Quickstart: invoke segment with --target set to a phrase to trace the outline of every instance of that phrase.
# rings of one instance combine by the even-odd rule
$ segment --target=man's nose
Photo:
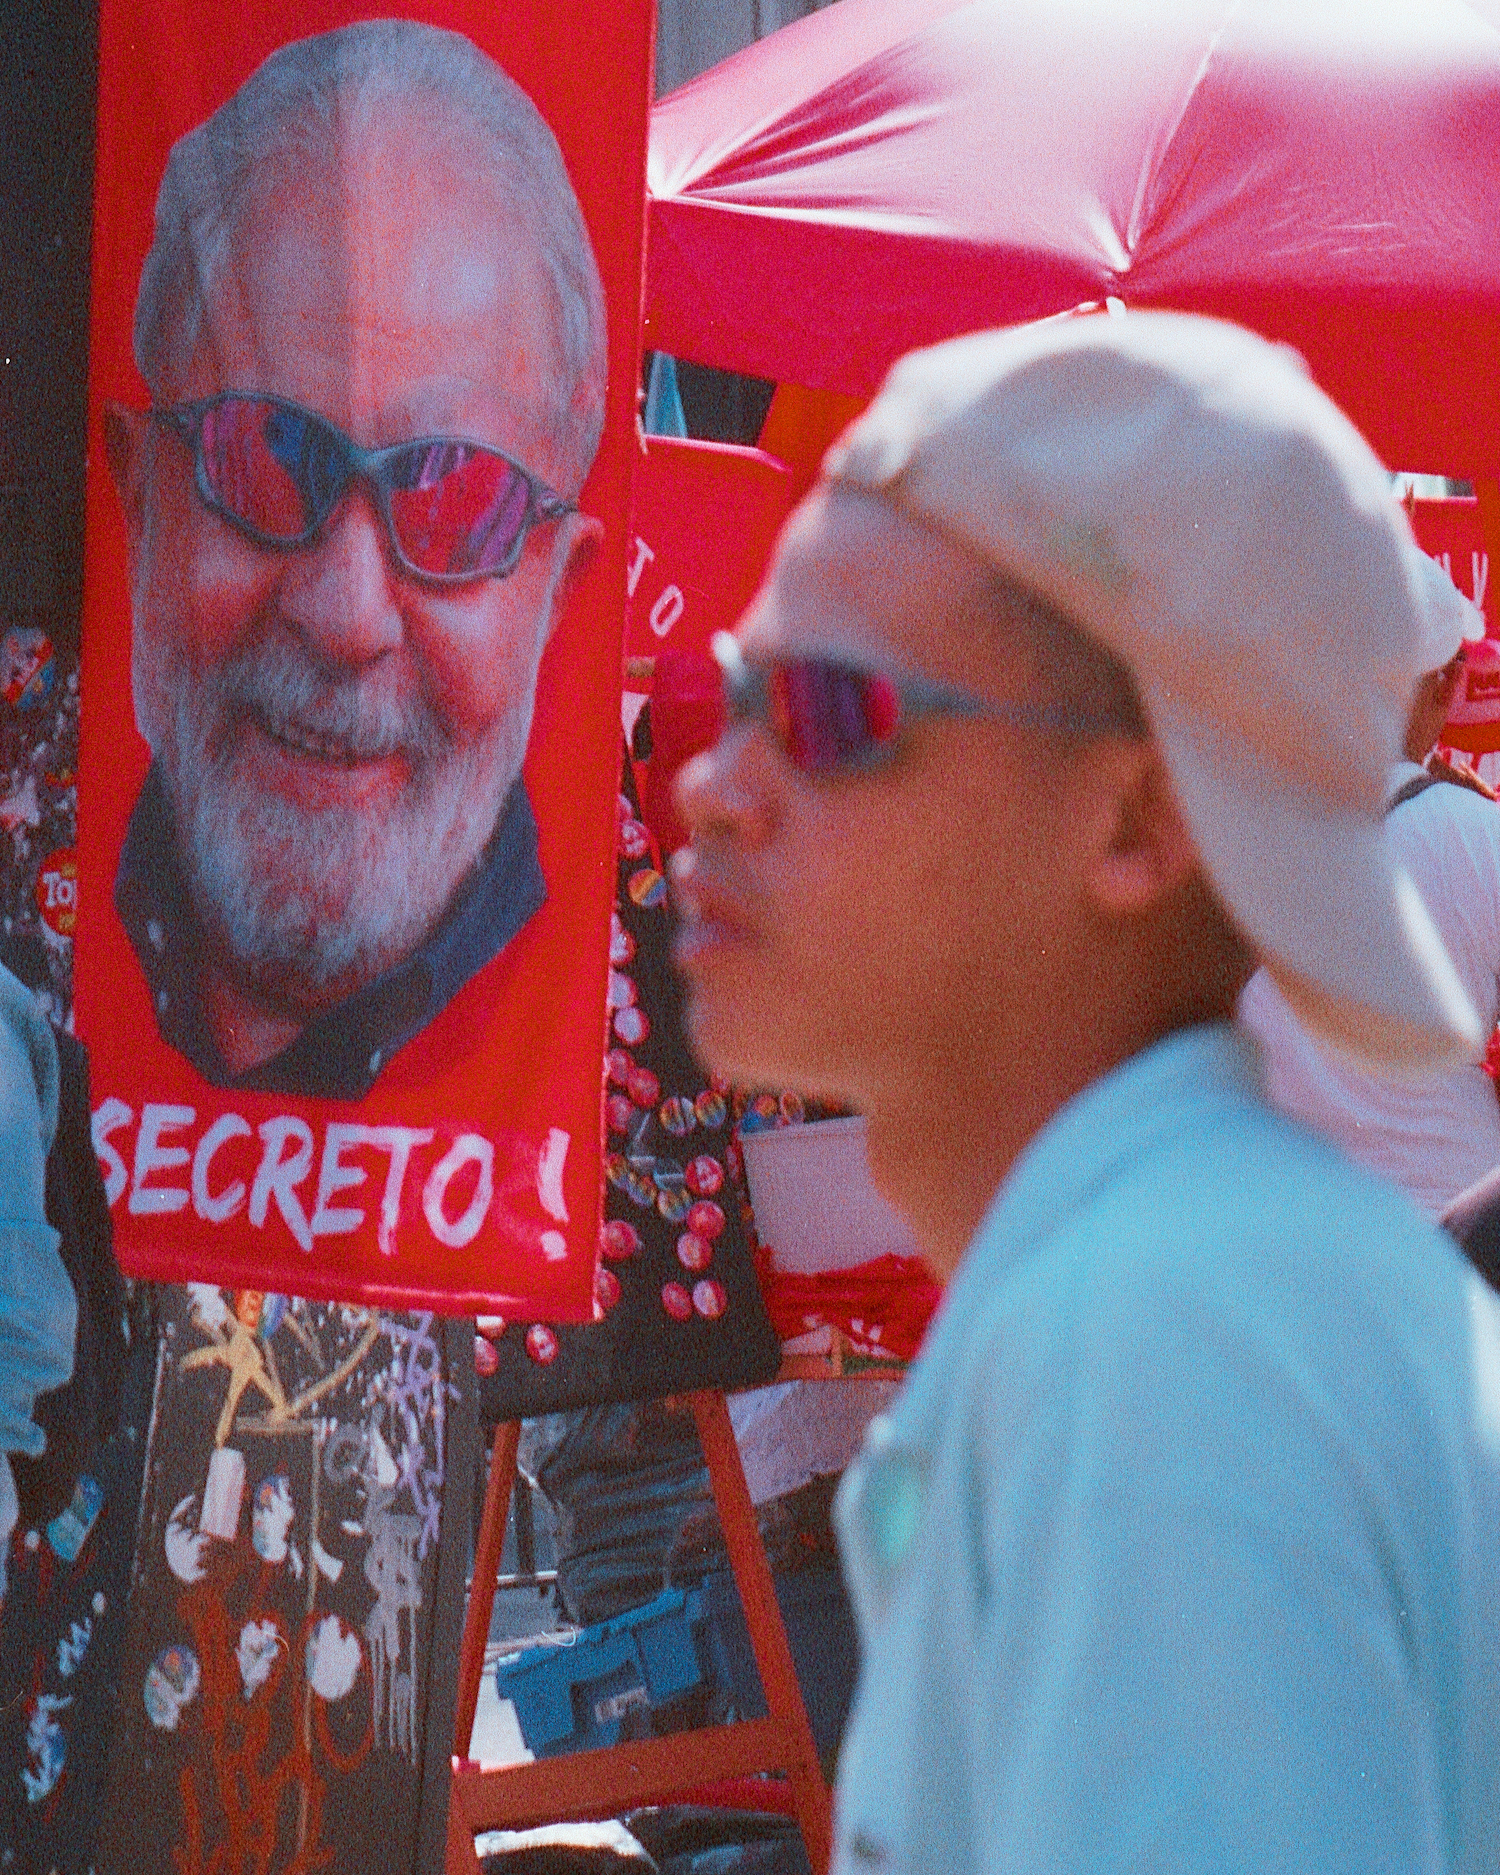
[[[319,536],[306,547],[290,551],[280,585],[280,607],[286,619],[301,631],[310,649],[330,663],[358,667],[374,662],[399,645],[403,634],[403,615],[383,521],[367,490],[355,484],[348,489]]]
[[[774,833],[777,817],[775,756],[762,730],[752,723],[730,722],[714,746],[690,759],[678,773],[674,789],[678,812],[692,837],[728,837],[752,847],[764,844]]]

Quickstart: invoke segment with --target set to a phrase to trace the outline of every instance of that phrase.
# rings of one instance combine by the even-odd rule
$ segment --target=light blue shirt
[[[7,1455],[18,1452],[36,1456],[44,1449],[44,1435],[31,1417],[37,1395],[65,1382],[71,1374],[77,1302],[58,1250],[58,1234],[45,1218],[45,1167],[57,1122],[58,1070],[55,1044],[30,992],[0,966],[0,1593],[4,1583],[4,1547],[15,1519],[15,1496]]]
[[[837,1875],[1106,1875],[1113,1871],[1335,1875],[1494,1870],[1500,1865],[1500,1303],[1403,1196],[1263,1104],[1253,1043],[1225,1024],[1179,1032],[1084,1091],[1033,1140],[994,1199],[894,1409],[875,1426],[838,1499],[838,1530],[864,1642],[862,1677],[839,1769]]]

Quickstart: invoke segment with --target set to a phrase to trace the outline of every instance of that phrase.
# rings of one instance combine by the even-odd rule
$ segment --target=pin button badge
[[[712,1246],[706,1239],[690,1231],[681,1234],[676,1241],[676,1254],[683,1267],[691,1272],[698,1273],[707,1268],[712,1259]]]
[[[694,1111],[698,1123],[706,1129],[712,1130],[723,1125],[727,1116],[727,1103],[722,1095],[712,1090],[703,1090],[694,1100]]]
[[[692,1292],[692,1302],[697,1313],[706,1319],[715,1319],[723,1314],[727,1305],[727,1296],[722,1284],[714,1279],[709,1278],[697,1282]]]
[[[666,884],[662,875],[652,868],[642,868],[631,875],[627,883],[627,890],[633,902],[643,909],[655,909],[663,903],[666,895]]]
[[[679,1184],[664,1185],[658,1190],[656,1202],[660,1215],[670,1223],[681,1223],[689,1214],[691,1202],[689,1193]]]
[[[686,1168],[685,1177],[689,1190],[699,1197],[711,1197],[721,1189],[724,1181],[724,1172],[718,1161],[711,1156],[703,1155],[692,1160]]]
[[[616,1009],[613,1020],[614,1031],[620,1040],[631,1046],[635,1046],[645,1041],[650,1032],[650,1022],[644,1012],[636,1005]]]
[[[529,1357],[540,1365],[550,1365],[556,1358],[559,1351],[559,1343],[556,1335],[546,1324],[534,1324],[526,1330],[525,1345]]]
[[[627,1260],[638,1254],[642,1246],[642,1240],[638,1231],[625,1219],[612,1219],[604,1225],[601,1234],[601,1251],[604,1257],[611,1261]]]
[[[642,1068],[633,1068],[626,1077],[626,1084],[631,1100],[638,1106],[644,1109],[654,1107],[660,1094],[660,1084],[657,1076],[649,1070]]]
[[[725,1214],[718,1204],[709,1200],[700,1200],[692,1205],[687,1214],[687,1222],[690,1230],[711,1241],[715,1240],[723,1233],[726,1223]]]

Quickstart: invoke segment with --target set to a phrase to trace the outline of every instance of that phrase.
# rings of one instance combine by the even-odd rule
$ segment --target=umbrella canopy
[[[1220,314],[1292,343],[1393,466],[1469,476],[1500,467],[1500,0],[1031,0],[842,0],[741,53],[657,104],[651,128],[647,343],[702,362],[840,392],[867,395],[902,351],[969,329],[1033,318],[1102,299]]]

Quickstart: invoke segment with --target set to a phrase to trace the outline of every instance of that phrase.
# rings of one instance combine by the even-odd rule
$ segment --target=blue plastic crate
[[[696,1633],[704,1619],[696,1592],[669,1589],[650,1603],[560,1641],[534,1646],[496,1662],[498,1695],[513,1704],[522,1738],[538,1758],[619,1743],[634,1712],[650,1712],[703,1686],[707,1674]]]
[[[774,1577],[777,1600],[814,1740],[820,1755],[831,1756],[840,1742],[858,1672],[858,1638],[853,1616],[836,1564],[831,1563]],[[751,1719],[764,1717],[768,1712],[734,1576],[726,1570],[707,1574],[695,1594],[695,1636],[713,1687],[731,1698],[737,1717]]]

